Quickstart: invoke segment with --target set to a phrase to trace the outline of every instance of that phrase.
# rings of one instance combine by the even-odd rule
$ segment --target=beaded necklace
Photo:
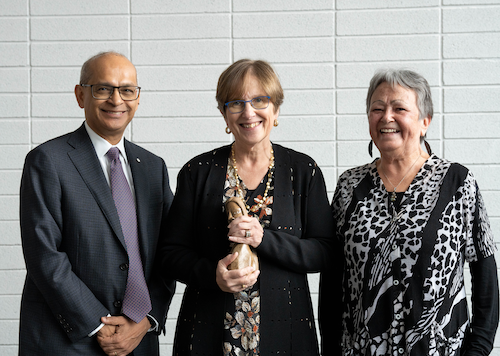
[[[267,177],[266,187],[262,199],[258,200],[257,206],[259,210],[264,204],[268,195],[273,176],[274,160],[274,152],[271,147],[271,155],[270,160]],[[231,148],[231,154],[232,164],[237,182],[238,192],[239,196],[244,200],[245,200],[241,187],[242,181],[238,174],[238,171],[235,157],[234,148],[234,144]],[[250,210],[249,205],[245,203],[246,207],[249,212]]]

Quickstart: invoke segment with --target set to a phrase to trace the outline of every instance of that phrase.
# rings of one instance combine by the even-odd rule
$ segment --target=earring
[[[274,127],[276,127],[280,124],[279,123],[278,119],[275,119],[274,122]]]
[[[231,131],[229,127],[227,126],[225,129],[225,131],[227,134],[231,134]]]
[[[432,155],[432,150],[428,142],[424,139],[424,144],[429,155]]]
[[[368,147],[368,152],[371,158],[372,156],[373,158],[373,140],[370,140]]]

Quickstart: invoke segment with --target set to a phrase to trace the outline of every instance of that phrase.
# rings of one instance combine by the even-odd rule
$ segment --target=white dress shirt
[[[120,152],[120,159],[125,176],[128,182],[135,201],[135,192],[131,170],[126,154],[124,144],[124,140],[123,135],[117,145],[111,145],[107,140],[95,133],[85,121],[85,127],[93,145],[109,186],[110,184],[110,162],[106,155],[111,147],[117,147]],[[148,314],[149,320],[155,323],[148,331],[157,330],[159,324],[158,323],[155,318]],[[105,324],[100,324],[95,330],[88,334],[89,338],[97,333]]]

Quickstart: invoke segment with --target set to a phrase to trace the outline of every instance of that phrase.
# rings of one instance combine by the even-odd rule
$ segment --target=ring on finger
[[[242,284],[242,288],[245,289],[247,288],[247,285],[246,284]]]
[[[245,232],[245,236],[246,238],[250,238],[251,236],[251,231],[250,230],[246,230]]]

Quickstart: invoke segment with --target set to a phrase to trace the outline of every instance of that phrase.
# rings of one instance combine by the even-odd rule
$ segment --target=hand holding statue
[[[238,251],[238,256],[228,267],[229,270],[241,269],[246,267],[251,266],[258,270],[259,266],[257,254],[255,250],[253,250],[249,243],[239,243],[231,242],[231,255]],[[248,213],[242,200],[240,197],[232,197],[225,202],[225,209],[229,223],[241,216],[248,216]],[[245,234],[249,235],[251,231],[246,230]],[[245,238],[249,238],[252,236],[245,236]]]

